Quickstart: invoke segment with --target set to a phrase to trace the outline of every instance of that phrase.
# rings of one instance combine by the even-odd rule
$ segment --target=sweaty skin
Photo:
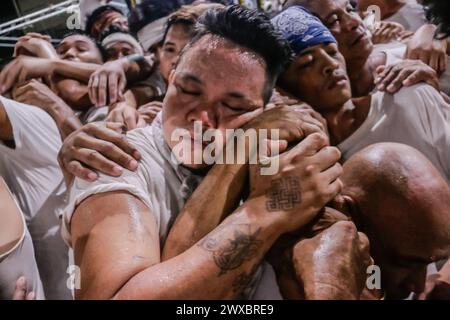
[[[347,213],[349,213],[359,230],[365,233],[370,241],[372,258],[381,269],[382,286],[386,294],[386,298],[399,299],[404,298],[411,292],[421,293],[424,288],[427,264],[450,256],[450,189],[439,173],[423,154],[408,146],[394,143],[383,143],[370,146],[356,154],[344,164],[344,173],[342,177],[344,183],[343,196]]]

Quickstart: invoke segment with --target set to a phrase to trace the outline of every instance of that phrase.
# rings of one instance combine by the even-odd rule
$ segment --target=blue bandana
[[[304,50],[315,45],[333,43],[338,43],[331,33],[316,16],[312,15],[308,10],[300,6],[292,6],[282,12],[271,20],[276,30],[280,31],[284,37],[289,43],[292,50],[298,55]]]

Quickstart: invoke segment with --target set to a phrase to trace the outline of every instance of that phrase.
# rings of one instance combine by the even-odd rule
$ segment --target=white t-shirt
[[[450,107],[436,90],[430,86],[423,84],[419,84],[408,88],[404,88],[394,95],[382,92],[378,92],[372,95],[371,107],[367,118],[361,126],[348,138],[338,145],[344,160],[348,159],[355,153],[372,144],[383,142],[393,142],[405,144],[415,148],[424,154],[440,172],[449,184],[450,182]]]
[[[375,45],[374,52],[382,52],[386,54],[386,64],[387,66],[396,64],[403,60],[406,54],[407,46],[400,42],[395,41],[388,44]],[[450,93],[450,67],[440,76],[439,81],[441,91],[449,95]],[[450,57],[447,55],[448,62],[450,66]]]
[[[147,205],[154,217],[159,230],[160,246],[163,247],[171,226],[188,198],[202,178],[191,174],[188,170],[177,165],[171,158],[171,152],[164,140],[161,128],[154,125],[132,131],[127,134],[128,139],[141,153],[142,159],[136,172],[127,171],[119,178],[110,177],[102,174],[96,182],[92,183],[86,182],[80,179],[75,179],[70,191],[68,205],[64,212],[63,229],[63,237],[70,245],[70,222],[76,206],[91,195],[115,191],[126,191],[134,195]],[[255,284],[247,293],[247,297],[262,299],[281,299],[273,270],[268,264],[263,264],[259,271]]]
[[[11,190],[24,214],[26,222],[32,238],[39,270],[47,299],[71,299],[71,293],[66,284],[68,276],[66,272],[68,264],[68,248],[62,240],[60,233],[60,221],[57,209],[61,210],[64,206],[66,189],[64,183],[62,173],[57,161],[57,155],[62,144],[59,132],[53,119],[45,112],[39,108],[19,103],[0,96],[0,101],[4,107],[12,126],[15,148],[7,147],[4,142],[0,141],[0,174],[5,180]]]
[[[392,22],[396,22],[404,26],[406,30],[412,31],[414,32],[427,22],[424,9],[422,5],[415,0],[409,0],[398,12],[388,18],[384,19],[384,21]]]
[[[33,241],[34,249],[46,296],[49,299],[72,299],[72,293],[67,287],[67,280],[69,275],[66,271],[69,264],[68,249],[61,236],[61,219],[62,211],[65,206],[67,192],[62,173],[57,160],[57,156],[62,144],[60,133],[53,119],[45,112],[37,107],[24,104],[0,96],[0,101],[4,107],[12,126],[14,139],[14,148],[7,146],[0,140],[0,173],[16,198],[24,214]],[[108,112],[108,107],[93,107],[83,114],[79,114],[81,122],[85,123],[104,120]]]

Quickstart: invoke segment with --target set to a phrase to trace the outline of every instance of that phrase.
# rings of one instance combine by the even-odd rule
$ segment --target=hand
[[[7,92],[14,86],[21,85],[26,81],[35,78],[39,78],[52,75],[53,73],[54,65],[50,59],[45,59],[33,57],[23,56],[19,56],[10,63],[1,71],[0,76],[0,93],[3,94]]]
[[[445,72],[448,66],[447,57],[447,42],[444,40],[438,40],[434,39],[434,34],[437,26],[429,25],[424,25],[417,31],[408,43],[405,59],[420,60],[432,68],[440,75]]]
[[[151,124],[156,117],[158,113],[162,110],[163,106],[163,103],[158,101],[153,101],[151,102],[146,104],[138,108],[139,113],[145,121],[149,124]]]
[[[386,91],[393,94],[399,91],[403,86],[408,87],[421,82],[424,82],[434,87],[438,91],[440,91],[439,79],[438,79],[436,71],[421,61],[419,60],[404,60],[394,65],[386,66],[381,66],[376,69],[378,76],[375,80],[378,90],[382,91]]]
[[[54,59],[59,57],[56,51],[50,41],[50,36],[44,35],[37,33],[28,33],[24,36],[19,38],[15,46],[14,51],[14,57],[21,55],[35,56],[36,57]]]
[[[334,300],[339,299],[359,299],[364,288],[367,276],[367,267],[373,263],[369,250],[369,240],[363,233],[357,232],[355,225],[351,222],[344,221],[335,223],[329,228],[312,238],[303,240],[297,243],[293,249],[292,259],[297,277],[299,281],[303,286],[306,299]]]
[[[247,123],[243,126],[244,130],[249,129],[265,129],[270,131],[272,129],[278,129],[280,133],[279,140],[285,140],[289,143],[299,142],[308,135],[316,132],[328,134],[327,133],[326,121],[316,112],[312,108],[305,104],[300,104],[298,105],[286,106],[274,108],[266,111]]]
[[[15,290],[13,295],[12,300],[36,300],[36,296],[34,292],[27,292],[27,285],[26,278],[23,276],[17,280],[15,287]]]
[[[34,79],[32,79],[23,85],[14,89],[12,93],[13,99],[19,102],[35,106],[40,108],[49,113],[52,108],[56,108],[65,104],[65,102],[57,95],[46,85],[39,81]]]
[[[377,24],[377,28],[372,31],[372,40],[374,44],[378,44],[387,43],[393,40],[397,39],[401,37],[405,31],[405,28],[401,24],[394,22],[390,22],[382,21]]]
[[[107,62],[91,75],[88,85],[90,99],[94,105],[99,106],[111,105],[119,101],[124,101],[124,92],[127,84],[127,80],[125,72],[125,67],[123,59],[113,61]]]
[[[339,178],[342,173],[342,167],[338,162],[341,156],[338,148],[330,147],[328,139],[323,133],[314,133],[309,135],[301,142],[288,151],[276,156],[279,166],[278,171],[271,175],[261,175],[262,165],[250,165],[250,192],[249,199],[258,198],[265,203],[267,211],[279,213],[280,221],[285,225],[285,233],[293,232],[305,226],[314,219],[321,209],[342,190],[343,185]]]
[[[105,174],[116,177],[122,174],[124,168],[132,171],[136,170],[138,165],[137,161],[140,160],[141,156],[137,149],[128,142],[123,132],[123,124],[99,122],[87,124],[67,137],[63,144],[58,156],[58,160],[68,184],[72,181],[73,176],[89,181],[95,181],[98,177],[96,170]]]
[[[143,117],[136,109],[125,104],[118,106],[111,111],[108,115],[105,121],[108,122],[112,122],[119,123],[125,126],[126,131],[132,130],[136,128],[141,128],[146,126],[147,124]],[[121,104],[121,102],[118,103]]]

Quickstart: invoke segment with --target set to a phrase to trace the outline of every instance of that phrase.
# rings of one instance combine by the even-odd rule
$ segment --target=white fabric
[[[418,4],[416,0],[408,0],[408,2],[396,13],[383,21],[396,22],[404,26],[406,30],[412,31],[414,32],[427,22],[424,9],[422,5]]]
[[[134,130],[128,133],[128,139],[141,153],[142,159],[136,172],[127,171],[119,178],[110,177],[102,174],[96,182],[91,183],[76,179],[70,190],[68,205],[64,212],[63,229],[63,237],[70,246],[70,224],[73,213],[77,205],[90,196],[96,194],[115,191],[126,191],[135,196],[148,206],[155,219],[159,230],[160,244],[162,248],[173,222],[184,206],[187,196],[185,191],[187,180],[194,180],[192,175],[187,176],[185,171],[170,160],[170,150],[165,142],[160,128],[156,126],[148,126],[144,128]],[[249,295],[263,298],[280,299],[281,297],[273,273],[265,263],[259,273],[264,279],[260,282],[265,284],[256,288]]]
[[[27,283],[27,293],[34,292],[36,296],[36,300],[44,300],[45,296],[35,258],[31,237],[25,225],[24,233],[20,242],[11,250],[7,253],[0,255],[0,300],[8,300],[12,299],[16,282],[21,276],[25,276]]]
[[[382,142],[393,142],[402,143],[413,147],[422,152],[434,165],[440,172],[449,184],[450,180],[450,107],[436,90],[427,85],[421,84],[408,88],[404,88],[394,95],[382,92],[378,92],[373,95],[370,110],[366,120],[350,137],[338,145],[344,160],[349,159],[353,154],[370,145]]]
[[[406,54],[407,46],[400,42],[392,42],[388,44],[376,45],[373,52],[382,52],[386,54],[386,64],[387,66],[396,64],[403,60]],[[449,66],[446,71],[440,76],[439,81],[441,91],[445,92],[446,94],[450,94],[450,68]],[[450,66],[450,57],[447,55],[448,62]]]
[[[0,96],[0,102],[4,107],[13,129],[14,142],[15,148],[8,147],[0,140],[0,173],[16,198],[20,207],[24,213],[26,222],[33,241],[36,258],[47,299],[71,299],[71,294],[66,286],[68,258],[67,253],[68,248],[64,243],[60,234],[60,220],[56,208],[60,210],[64,206],[65,196],[65,188],[61,171],[57,162],[57,157],[61,144],[60,134],[52,118],[45,112],[38,108],[13,101]]]

